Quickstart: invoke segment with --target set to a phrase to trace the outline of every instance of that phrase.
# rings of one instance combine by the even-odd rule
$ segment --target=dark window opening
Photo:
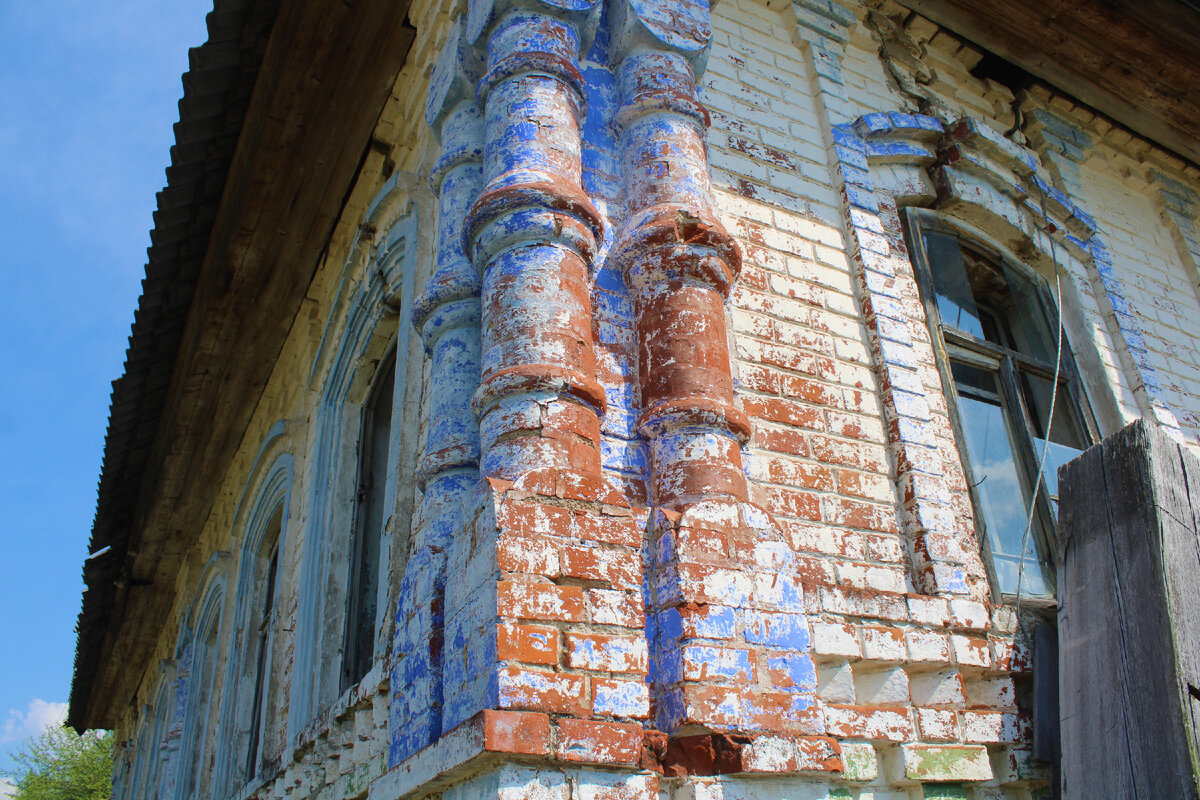
[[[273,635],[276,599],[276,583],[278,567],[278,544],[282,530],[283,504],[273,512],[257,556],[259,561],[254,590],[255,596],[263,599],[256,606],[257,612],[254,627],[256,654],[254,687],[246,765],[246,777],[251,780],[257,773],[262,759],[262,739],[265,722],[269,685],[270,653]]]
[[[394,350],[381,364],[364,409],[359,440],[360,456],[350,578],[347,593],[348,602],[341,686],[342,692],[359,682],[369,670],[374,659],[381,544],[386,517],[386,485],[395,375]]]

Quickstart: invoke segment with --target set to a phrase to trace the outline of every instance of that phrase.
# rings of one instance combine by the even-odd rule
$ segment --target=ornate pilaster
[[[704,139],[709,116],[697,98],[694,68],[706,54],[711,32],[707,2],[668,3],[624,0],[612,11],[620,106],[617,116],[628,216],[612,257],[623,270],[635,302],[642,412],[638,428],[651,444],[651,495],[656,506],[679,509],[704,499],[745,500],[747,492],[739,445],[749,436],[749,420],[735,407],[723,306],[742,263],[738,246],[714,215],[709,198],[711,190]]]
[[[751,432],[748,419],[735,405],[724,306],[741,265],[741,249],[713,213],[705,140],[709,118],[696,93],[696,73],[706,56],[711,33],[707,1],[620,0],[609,10],[620,105],[614,122],[619,133],[627,217],[610,258],[624,273],[635,305],[641,414],[637,427],[650,443],[652,514],[647,557],[647,636],[651,644],[650,672],[657,726],[687,747],[720,747],[725,739],[710,739],[712,732],[770,732],[800,737],[821,753],[829,750],[814,703],[815,673],[810,655],[802,585],[792,561],[762,557],[763,552],[787,553],[787,539],[763,511],[749,504],[740,448]]]
[[[464,235],[468,253],[483,276],[483,330],[482,381],[473,401],[480,421],[483,475],[512,480],[534,469],[574,470],[595,474],[600,470],[600,416],[605,406],[604,392],[595,378],[589,275],[602,225],[601,217],[581,187],[580,124],[584,114],[585,86],[577,63],[596,9],[595,0],[473,0],[468,11],[468,40],[486,47],[486,72],[477,89],[485,120],[484,189],[467,216]]]
[[[474,98],[474,85],[478,72],[472,50],[465,46],[461,29],[455,27],[434,70],[425,118],[440,139],[443,153],[432,170],[431,183],[439,202],[436,270],[414,303],[413,322],[432,361],[425,417],[425,446],[416,475],[424,495],[400,594],[392,691],[390,764],[395,764],[437,739],[442,731],[442,670],[446,551],[451,545],[462,498],[479,479],[479,434],[470,400],[480,377],[480,279],[463,250],[463,212],[478,194],[482,183],[482,122]]]

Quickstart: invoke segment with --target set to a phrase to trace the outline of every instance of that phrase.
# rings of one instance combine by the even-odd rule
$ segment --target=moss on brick
[[[904,747],[905,776],[910,779],[925,781],[979,781],[991,779],[992,775],[991,765],[985,748],[981,746],[955,746],[913,745]]]

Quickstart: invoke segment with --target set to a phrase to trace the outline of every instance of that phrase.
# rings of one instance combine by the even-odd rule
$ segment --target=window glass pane
[[[957,329],[980,339],[985,338],[983,329],[964,267],[962,252],[956,238],[933,232],[925,232],[923,237],[942,324]]]
[[[379,584],[379,558],[382,532],[385,519],[386,482],[394,389],[394,351],[381,366],[364,415],[360,441],[361,454],[356,525],[356,537],[349,592],[343,684],[343,691],[361,680],[369,669],[374,657],[374,643],[377,608],[376,600]]]
[[[1014,270],[1005,266],[1004,271],[1009,285],[1011,300],[1005,310],[1009,328],[1012,333],[1014,349],[1052,365],[1055,361],[1057,350],[1057,338],[1053,328],[1053,320],[1047,321],[1040,299],[1040,294],[1033,283]]]
[[[1056,354],[1056,340],[1045,318],[1038,291],[1033,283],[1016,271],[1003,264],[963,246],[961,253],[963,269],[981,326],[981,338],[1028,355],[1052,365]]]
[[[1038,596],[1047,594],[1047,588],[1030,533],[1023,554],[1021,546],[1027,523],[1027,501],[1014,452],[1012,434],[1001,399],[996,374],[961,363],[952,363],[952,371],[957,395],[960,420],[967,443],[971,469],[979,502],[977,510],[985,527],[1000,590],[1006,594],[1017,594],[1019,580],[1021,594]]]
[[[246,780],[251,779],[257,774],[262,746],[261,737],[267,702],[269,657],[275,596],[275,587],[278,565],[278,542],[282,532],[282,502],[272,514],[258,552],[255,568],[255,597],[259,599],[254,621],[256,634],[255,644],[256,652],[254,693],[249,733],[250,737],[246,761]]]
[[[1058,488],[1057,483],[1058,468],[1078,455],[1088,446],[1088,440],[1071,407],[1066,383],[1060,383],[1049,433],[1050,444],[1047,451],[1043,474],[1054,512],[1057,517]],[[1021,380],[1035,428],[1033,440],[1037,457],[1040,458],[1046,441],[1046,423],[1051,403],[1052,383],[1049,379],[1022,372]]]

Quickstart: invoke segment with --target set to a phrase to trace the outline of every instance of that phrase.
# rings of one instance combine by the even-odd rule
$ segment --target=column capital
[[[690,208],[678,205],[657,205],[639,211],[631,216],[610,259],[622,270],[632,290],[641,293],[649,287],[675,281],[693,281],[701,283],[727,298],[740,271],[742,260],[740,247],[710,209]]]
[[[615,0],[610,11],[610,29],[614,62],[619,63],[631,54],[641,49],[676,53],[685,57],[697,73],[702,72],[712,38],[710,7],[708,0]]]
[[[579,57],[589,47],[597,25],[602,5],[598,0],[473,0],[469,9],[466,29],[468,41],[486,50],[486,71],[477,86],[477,99],[481,107],[486,105],[487,95],[504,79],[528,73],[552,76],[571,87],[577,116],[583,119],[587,94],[586,82],[578,66]]]
[[[477,44],[490,28],[511,11],[522,11],[557,17],[573,23],[595,23],[603,5],[599,0],[470,0],[466,21],[465,33],[470,43]]]
[[[454,109],[465,101],[474,101],[475,89],[482,67],[477,51],[468,44],[461,20],[454,24],[437,59],[431,76],[425,111],[425,121],[440,139],[443,134],[443,126],[447,118]]]

